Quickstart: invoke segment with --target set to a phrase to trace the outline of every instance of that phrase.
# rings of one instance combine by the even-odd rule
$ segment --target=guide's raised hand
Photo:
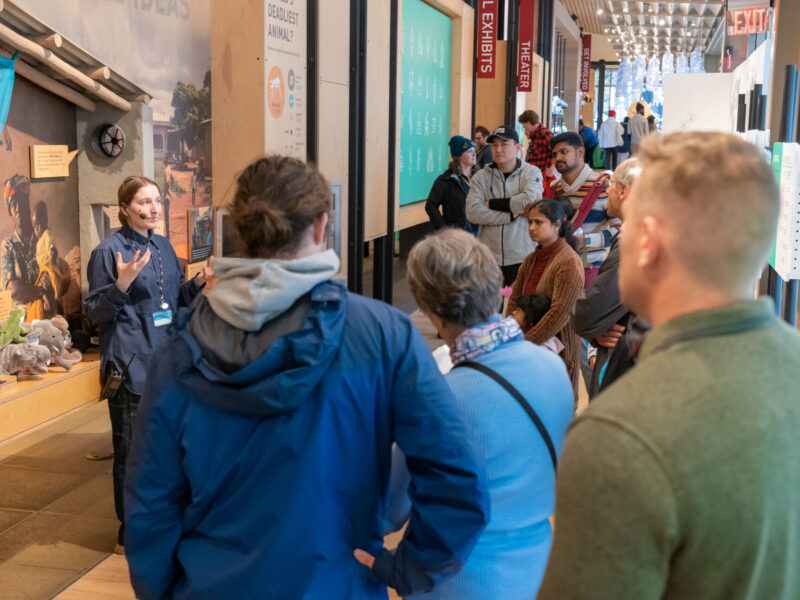
[[[124,263],[120,252],[116,252],[117,264],[117,287],[125,293],[141,271],[149,262],[151,255],[149,248],[143,255],[138,249],[129,263]]]
[[[209,257],[207,260],[200,273],[195,276],[195,281],[198,286],[201,286],[209,282],[215,276],[213,271],[212,264],[212,257]]]

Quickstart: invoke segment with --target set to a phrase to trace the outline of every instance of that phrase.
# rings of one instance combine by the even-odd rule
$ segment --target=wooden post
[[[17,60],[15,64],[15,72],[20,76],[25,78],[39,86],[89,112],[93,112],[97,109],[95,103],[79,93],[72,88],[60,83],[45,75],[21,60]],[[5,53],[0,53],[0,55],[9,56]]]
[[[108,103],[116,108],[126,112],[131,109],[131,104],[121,97],[92,79],[45,48],[17,33],[5,25],[0,24],[0,40],[4,41],[20,51],[33,57],[47,64],[72,81]]]
[[[40,36],[32,38],[33,41],[48,49],[55,50],[61,48],[63,44],[62,36],[57,33],[52,33],[54,34]]]
[[[130,95],[126,95],[124,99],[134,102],[138,102],[143,104],[148,105],[152,99],[148,94],[140,94],[138,95],[132,94]]]
[[[99,67],[90,67],[79,70],[89,77],[94,80],[106,80],[110,79],[110,71],[109,67],[105,66]]]

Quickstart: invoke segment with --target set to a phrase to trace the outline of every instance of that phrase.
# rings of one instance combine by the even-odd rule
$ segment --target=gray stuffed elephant
[[[27,338],[38,338],[38,344],[47,348],[51,353],[52,359],[55,364],[69,370],[75,363],[80,362],[80,357],[76,360],[72,357],[65,355],[66,351],[64,337],[62,331],[49,320],[34,320],[31,324],[31,331]]]
[[[46,347],[34,344],[9,344],[0,350],[0,374],[16,374],[18,380],[31,379],[40,379],[38,375],[47,373],[50,360],[50,352]]]

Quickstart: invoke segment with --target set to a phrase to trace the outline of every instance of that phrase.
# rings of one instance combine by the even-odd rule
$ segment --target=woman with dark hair
[[[134,423],[146,379],[146,373],[155,349],[164,339],[179,306],[188,306],[212,274],[208,266],[192,280],[184,283],[184,274],[170,241],[152,232],[162,217],[161,193],[156,183],[146,177],[132,176],[124,180],[118,190],[119,217],[123,224],[122,228],[99,244],[92,252],[87,271],[89,293],[85,300],[86,314],[99,324],[101,364],[101,380],[108,403],[111,422],[114,453],[113,475],[115,506],[120,525],[116,552],[122,553],[124,545],[124,521],[123,488]],[[116,380],[113,392],[107,386]]]
[[[450,153],[452,159],[447,168],[434,182],[425,205],[425,209],[435,230],[445,227],[457,227],[477,236],[477,227],[467,220],[465,205],[467,195],[470,189],[470,179],[477,170],[475,146],[471,139],[461,136],[453,136],[449,142]]]
[[[629,116],[625,116],[622,124],[623,128],[622,138],[623,142],[619,149],[618,156],[618,161],[620,164],[626,159],[630,157],[631,151],[631,143],[630,120]]]
[[[519,308],[517,302],[520,297],[537,294],[550,298],[551,306],[542,318],[534,325],[525,331],[525,339],[537,344],[543,344],[555,335],[565,347],[560,355],[565,362],[573,387],[576,400],[580,362],[581,344],[570,323],[570,319],[575,303],[583,290],[584,272],[581,260],[576,251],[577,242],[572,233],[569,214],[573,209],[551,199],[542,199],[527,206],[525,212],[529,225],[529,236],[539,247],[523,261],[513,286],[507,309],[507,315],[514,315]]]
[[[359,600],[386,599],[386,584],[404,596],[427,590],[461,568],[488,521],[488,496],[478,446],[427,346],[407,316],[386,304],[348,292],[343,283],[331,281],[341,266],[336,252],[326,248],[330,200],[330,185],[314,167],[291,157],[271,156],[257,160],[242,171],[229,210],[242,258],[215,258],[216,285],[179,318],[175,333],[156,352],[137,423],[126,485],[126,552],[134,589],[140,598],[344,598]],[[414,508],[407,535],[394,554],[382,547],[382,525],[389,482],[392,446],[395,441],[408,458]]]
[[[656,118],[654,114],[652,114],[647,117],[648,126],[648,130],[650,134],[654,133],[658,134],[658,129],[656,123]]]

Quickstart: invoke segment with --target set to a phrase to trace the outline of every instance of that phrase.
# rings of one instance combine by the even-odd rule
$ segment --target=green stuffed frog
[[[0,330],[0,349],[12,343],[26,343],[27,341],[25,337],[26,333],[22,328],[22,322],[26,312],[23,307],[18,307],[11,310],[8,317],[3,324]]]

